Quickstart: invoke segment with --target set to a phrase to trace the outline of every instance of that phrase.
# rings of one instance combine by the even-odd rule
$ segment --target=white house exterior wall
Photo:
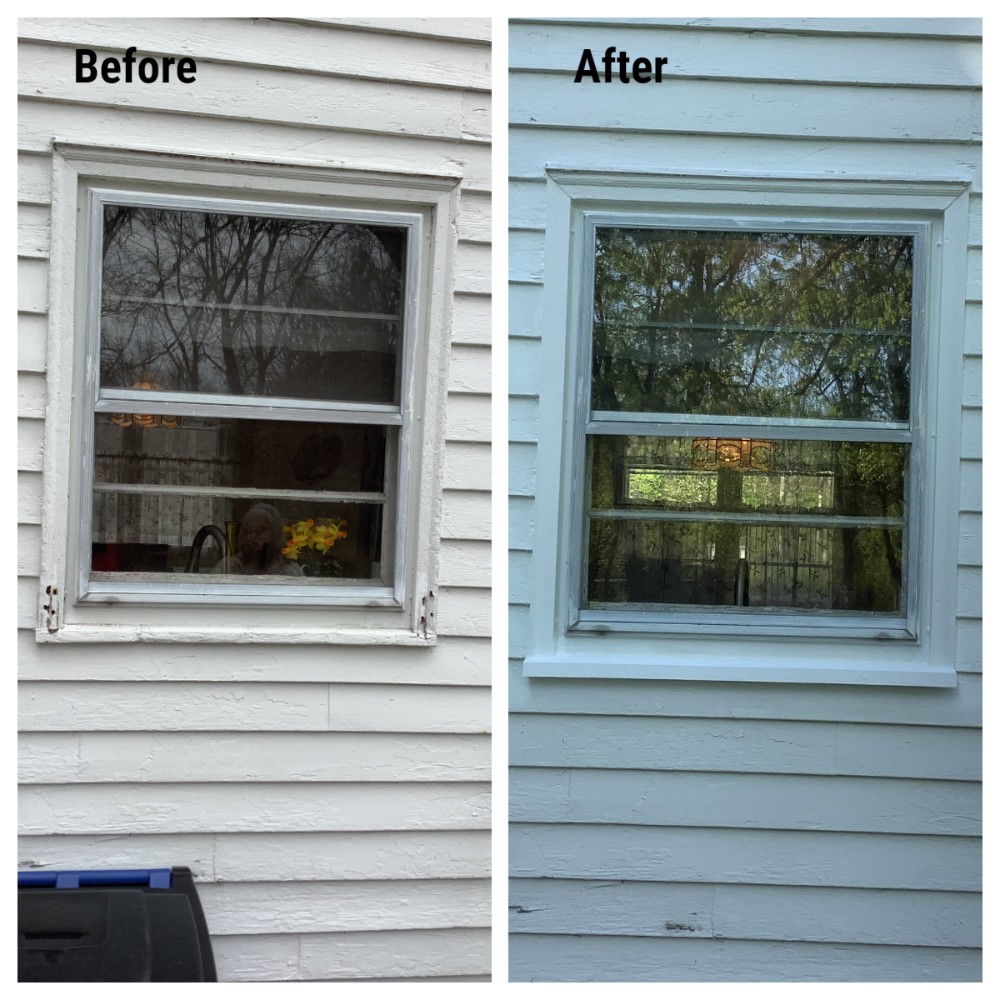
[[[962,20],[663,20],[513,21],[510,27],[510,689],[510,975],[512,980],[976,980],[980,973],[981,475],[981,301],[980,44],[978,23]],[[568,261],[546,257],[546,169],[683,173],[967,180],[971,186],[964,327],[944,336],[964,339],[962,386],[945,387],[961,425],[961,450],[951,461],[960,485],[960,508],[940,514],[959,523],[955,689],[524,677],[521,661],[534,652],[531,596],[539,576],[554,573],[534,555],[539,505],[551,502],[553,471],[537,462],[540,402],[554,374],[544,370],[546,280],[564,280]],[[610,45],[636,56],[668,55],[670,73],[661,85],[570,84],[584,47],[599,55]]]
[[[484,978],[489,977],[490,473],[490,28],[488,20],[97,20],[32,19],[19,22],[18,257],[18,591],[22,869],[191,866],[211,929],[220,981]],[[439,638],[434,648],[358,645],[35,642],[42,532],[49,290],[63,278],[49,268],[54,143],[112,146],[238,160],[458,178],[457,210],[450,224],[454,273],[443,312],[450,330],[440,370],[446,404],[438,415],[441,478],[431,513],[442,539],[429,558]],[[74,85],[73,50],[86,45],[103,57],[133,45],[146,54],[194,57],[197,86]]]

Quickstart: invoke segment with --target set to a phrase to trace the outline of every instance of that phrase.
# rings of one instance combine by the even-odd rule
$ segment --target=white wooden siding
[[[509,444],[511,979],[520,981],[977,980],[980,976],[982,410],[982,254],[980,44],[977,22],[951,19],[703,19],[516,21],[511,25]],[[542,571],[534,559],[540,393],[562,374],[541,370],[546,275],[563,273],[568,261],[546,259],[546,168],[619,170],[918,178],[972,175],[964,329],[948,334],[964,340],[961,397],[962,447],[953,464],[960,486],[960,509],[940,516],[959,520],[957,687],[953,690],[524,678],[520,660],[531,651],[532,583]],[[610,44],[635,56],[668,55],[670,75],[662,85],[571,84],[583,48],[602,53]]]
[[[482,979],[489,975],[490,480],[490,49],[488,20],[40,19],[19,21],[18,262],[18,653],[20,672],[22,868],[190,866],[200,886],[222,980]],[[433,520],[441,531],[440,553],[432,558],[440,639],[434,649],[156,643],[37,645],[33,637],[41,529],[53,140],[357,169],[461,176],[455,239],[446,411],[433,417],[443,434],[443,476]],[[142,53],[195,57],[198,82],[193,86],[74,84],[72,51],[79,45],[116,55],[132,44]]]

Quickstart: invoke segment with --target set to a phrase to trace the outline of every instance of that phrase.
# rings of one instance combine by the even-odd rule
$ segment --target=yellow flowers
[[[284,531],[291,536],[282,550],[283,555],[297,561],[304,550],[314,550],[322,555],[326,555],[339,538],[347,538],[347,520],[340,518],[328,518],[314,519],[310,518],[306,520],[284,525]]]

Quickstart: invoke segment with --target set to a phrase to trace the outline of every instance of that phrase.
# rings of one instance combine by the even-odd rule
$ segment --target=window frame
[[[910,484],[920,481],[920,456],[914,446],[916,416],[913,402],[926,382],[925,339],[919,335],[926,326],[929,222],[865,222],[854,219],[832,219],[814,223],[800,219],[684,214],[682,223],[677,215],[580,210],[577,228],[580,242],[574,268],[581,276],[576,300],[577,358],[576,438],[572,463],[573,493],[579,499],[569,516],[581,548],[581,558],[569,564],[567,626],[570,631],[653,632],[665,631],[696,632],[713,625],[749,635],[779,636],[800,632],[814,638],[847,636],[909,639],[917,635],[919,574],[911,572],[909,553],[918,551],[921,496]],[[902,235],[914,238],[914,283],[911,330],[911,410],[908,422],[868,421],[664,413],[592,411],[590,405],[593,328],[593,294],[596,258],[594,250],[597,229],[612,227],[660,230],[778,232],[831,235]],[[589,538],[586,505],[590,493],[586,453],[588,436],[597,435],[748,437],[754,427],[767,428],[767,437],[790,440],[879,442],[904,444],[910,447],[909,471],[904,494],[905,525],[903,553],[906,612],[902,616],[826,613],[811,620],[806,612],[768,612],[755,615],[752,610],[730,615],[699,604],[677,611],[592,610],[582,607]]]
[[[235,200],[176,194],[158,194],[94,187],[88,189],[89,229],[87,235],[87,314],[85,323],[82,401],[88,412],[83,415],[81,450],[82,469],[78,500],[76,557],[78,571],[75,594],[76,602],[144,602],[161,598],[175,603],[250,604],[352,605],[363,602],[370,606],[401,607],[404,598],[406,501],[411,454],[413,353],[415,339],[416,285],[420,264],[422,218],[419,214]],[[400,401],[398,405],[289,398],[229,397],[230,402],[219,402],[217,393],[159,392],[155,398],[143,391],[100,387],[100,329],[101,315],[103,211],[106,205],[159,208],[168,210],[393,226],[407,231],[407,251],[402,295],[403,319],[400,352]],[[95,459],[94,415],[121,412],[141,401],[142,412],[177,417],[209,416],[341,424],[353,423],[398,428],[393,475],[386,483],[385,511],[391,512],[391,532],[383,524],[383,538],[393,556],[392,586],[369,585],[313,587],[261,582],[229,583],[96,581],[92,580],[89,563]]]
[[[957,475],[942,476],[948,458],[959,454],[961,345],[942,331],[961,330],[969,185],[967,179],[926,181],[621,173],[551,168],[547,172],[542,358],[545,389],[539,403],[537,509],[533,566],[531,633],[523,670],[530,677],[606,677],[948,686],[955,685],[954,650],[957,573]],[[804,624],[800,614],[732,618],[706,611],[680,614],[580,612],[584,569],[586,436],[595,427],[588,411],[595,227],[627,224],[636,219],[675,229],[901,232],[913,234],[925,252],[915,254],[910,465],[906,546],[923,557],[909,566],[906,619],[892,619],[895,627],[860,626],[856,619]],[[835,440],[846,421],[824,432]],[[714,424],[695,417],[700,433]],[[734,428],[717,420],[719,436]]]
[[[437,643],[432,604],[436,569],[446,381],[442,377],[450,337],[454,228],[462,177],[326,167],[314,163],[248,161],[111,147],[56,143],[53,152],[52,244],[47,349],[48,402],[44,433],[41,561],[35,637],[38,642],[164,641],[430,645]],[[392,586],[313,587],[217,584],[208,599],[203,585],[114,583],[95,588],[89,577],[89,535],[83,530],[93,473],[93,416],[99,376],[87,359],[99,331],[99,283],[100,205],[118,199],[173,208],[241,212],[407,226],[408,234],[400,362],[400,396],[396,414],[378,412],[375,422],[399,427]],[[325,422],[371,422],[373,404],[296,406],[294,400],[283,412],[288,419],[311,420],[310,409]],[[188,393],[143,406],[143,412],[207,413]],[[234,402],[223,416],[264,417]]]

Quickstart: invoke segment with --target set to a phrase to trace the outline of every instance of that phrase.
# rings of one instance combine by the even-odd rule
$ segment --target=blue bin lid
[[[128,885],[139,886],[155,889],[170,889],[172,885],[172,873],[170,868],[151,869],[105,870],[54,870],[18,872],[18,888],[49,888],[66,889],[83,887]]]

